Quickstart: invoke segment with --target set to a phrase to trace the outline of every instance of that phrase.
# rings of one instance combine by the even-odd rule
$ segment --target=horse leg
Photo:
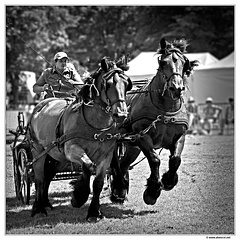
[[[114,203],[118,203],[122,204],[125,200],[127,194],[129,190],[129,167],[132,162],[137,158],[140,152],[140,148],[131,146],[128,144],[126,144],[126,151],[122,157],[120,159],[117,149],[115,149],[113,157],[111,164],[111,172],[112,176],[111,189],[111,193],[110,200]]]
[[[149,205],[154,205],[161,192],[162,186],[160,179],[159,172],[160,163],[161,163],[159,154],[154,150],[150,137],[146,136],[145,138],[141,140],[140,144],[140,148],[148,160],[151,172],[150,176],[147,180],[147,186],[144,192],[143,197],[145,203]]]
[[[170,154],[169,161],[169,170],[162,175],[162,177],[161,181],[163,185],[163,190],[169,191],[170,190],[177,184],[178,180],[178,176],[177,171],[181,163],[181,154],[183,150],[185,139],[185,135],[184,135],[180,137],[180,138],[176,143],[170,150],[171,156]]]
[[[48,192],[50,184],[56,173],[56,171],[57,161],[56,161],[48,155],[47,156],[45,162],[44,173],[45,177],[44,178],[44,184],[43,197],[44,205],[45,207],[49,207],[52,211],[53,207],[49,201],[48,196]]]
[[[77,180],[71,182],[71,185],[73,185],[74,189],[72,198],[71,203],[73,207],[80,208],[88,199],[90,192],[90,181],[91,173],[88,167],[83,163],[82,166],[82,170],[83,172]]]
[[[32,208],[32,212],[31,215],[32,217],[39,213],[42,213],[46,215],[47,217],[47,212],[44,205],[44,193],[45,185],[44,172],[44,168],[46,156],[43,156],[33,163],[33,167],[35,178],[34,183],[35,181],[35,191],[36,189],[35,197],[35,201]]]
[[[101,161],[99,165],[97,166],[96,170],[96,174],[95,178],[93,182],[93,196],[88,210],[87,221],[90,222],[96,222],[102,219],[103,217],[103,215],[101,211],[100,210],[100,196],[104,183],[104,179],[106,174],[106,170],[107,170],[110,164],[111,158],[112,160],[112,155],[104,159],[104,161]]]

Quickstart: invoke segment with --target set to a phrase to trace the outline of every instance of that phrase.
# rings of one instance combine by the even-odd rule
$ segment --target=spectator
[[[231,124],[235,125],[234,124],[234,100],[233,98],[229,98],[228,101],[229,101],[229,105],[226,109],[225,116],[225,123],[228,127],[227,129],[229,129],[229,126]]]
[[[225,122],[227,125],[230,124],[234,124],[234,100],[233,98],[229,98],[229,105],[226,109],[225,118]]]
[[[190,98],[189,96],[187,107],[188,114],[189,126],[189,132],[195,134],[197,133],[198,121],[199,121],[198,108],[197,104],[195,103],[195,99],[191,96]]]
[[[202,128],[206,130],[207,130],[208,134],[211,134],[213,126],[213,123],[216,123],[218,120],[219,128],[220,130],[219,135],[222,135],[223,133],[223,126],[222,121],[220,118],[220,116],[222,112],[222,108],[218,106],[213,104],[213,99],[210,97],[209,96],[206,100],[206,105],[203,109],[203,119],[201,119]]]

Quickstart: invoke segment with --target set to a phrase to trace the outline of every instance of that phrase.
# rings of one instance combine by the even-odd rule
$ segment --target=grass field
[[[30,218],[31,211],[31,207],[34,197],[34,188],[32,188],[32,193],[30,206],[23,206],[15,197],[12,172],[12,160],[8,145],[6,152],[6,234],[126,234],[159,234],[168,236],[185,235],[193,234],[206,236],[211,234],[220,235],[234,236],[235,231],[234,226],[235,217],[234,188],[234,135],[220,136],[215,135],[209,136],[194,136],[188,135],[182,157],[182,163],[178,171],[179,177],[179,183],[173,190],[168,192],[162,191],[161,195],[156,204],[152,206],[145,205],[142,198],[143,192],[145,188],[146,180],[149,176],[149,167],[146,160],[136,165],[134,169],[130,171],[130,191],[128,197],[128,201],[123,205],[115,205],[110,202],[109,197],[109,192],[106,186],[101,195],[101,208],[105,216],[103,220],[94,224],[86,222],[86,217],[91,195],[87,202],[82,208],[78,209],[73,208],[70,203],[71,195],[71,188],[68,181],[60,181],[51,183],[49,195],[51,202],[55,208],[52,211],[48,210],[48,217],[38,216]],[[164,150],[161,155],[162,159],[161,168],[161,174],[167,169],[169,152]]]

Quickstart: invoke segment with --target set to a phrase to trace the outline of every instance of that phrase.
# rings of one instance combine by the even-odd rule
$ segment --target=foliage
[[[7,80],[12,86],[12,91],[8,93],[13,96],[12,100],[15,104],[17,100],[18,80],[18,75],[21,70],[33,71],[39,76],[44,69],[52,64],[54,54],[58,51],[66,51],[77,66],[83,65],[91,71],[95,69],[101,57],[108,56],[115,58],[124,53],[130,53],[132,58],[142,51],[155,51],[158,47],[159,41],[162,37],[166,37],[169,41],[175,38],[185,38],[190,40],[189,52],[210,52],[218,58],[222,58],[234,50],[234,6],[99,6],[6,6],[6,46]]]

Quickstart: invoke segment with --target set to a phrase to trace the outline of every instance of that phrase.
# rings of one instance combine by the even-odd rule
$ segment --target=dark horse
[[[125,75],[123,71],[125,59],[117,62],[112,61],[107,58],[103,58],[101,62],[101,66],[92,76],[87,78],[84,85],[73,102],[68,102],[64,99],[60,99],[52,98],[44,100],[37,105],[28,123],[27,134],[32,147],[33,161],[33,167],[35,178],[36,195],[32,210],[32,216],[38,213],[43,213],[47,216],[46,207],[53,208],[48,199],[48,189],[51,181],[56,172],[61,171],[68,162],[77,163],[82,166],[83,173],[80,178],[74,185],[72,204],[75,207],[80,207],[87,201],[90,191],[89,181],[93,169],[96,175],[93,184],[93,195],[88,212],[87,219],[91,221],[99,220],[102,216],[100,209],[99,196],[103,187],[106,169],[108,169],[112,158],[115,142],[119,135],[117,125],[117,123],[122,123],[127,116],[126,95],[126,91],[131,89],[132,84],[129,78]]]
[[[127,104],[129,108],[129,116],[120,129],[123,134],[125,131],[125,141],[123,137],[123,144],[119,140],[117,145],[111,165],[112,172],[111,193],[111,200],[114,202],[124,202],[129,186],[129,177],[128,173],[130,164],[138,157],[142,150],[147,159],[150,167],[151,172],[150,176],[147,180],[147,186],[143,195],[144,203],[154,205],[162,190],[170,190],[177,184],[178,180],[177,171],[181,163],[181,155],[184,145],[186,131],[188,127],[188,121],[186,109],[183,103],[183,93],[186,89],[187,79],[190,75],[194,67],[197,66],[197,61],[189,61],[184,54],[188,44],[184,39],[171,42],[162,39],[157,54],[161,54],[158,58],[159,67],[157,73],[149,83],[142,87],[138,92],[127,99]],[[170,153],[168,171],[164,173],[161,180],[159,176],[160,156],[155,149],[169,149]]]

